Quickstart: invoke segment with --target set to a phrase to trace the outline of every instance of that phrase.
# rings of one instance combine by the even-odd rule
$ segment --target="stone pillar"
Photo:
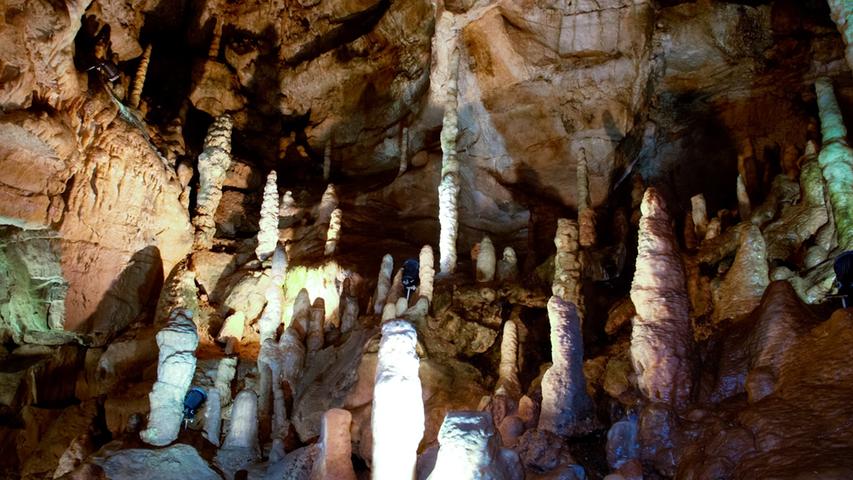
[[[408,164],[408,146],[409,132],[408,127],[401,127],[400,148],[400,162],[398,172],[398,177],[402,175],[406,172]]]
[[[521,386],[518,377],[518,336],[517,327],[514,321],[511,319],[504,323],[500,351],[499,378],[496,385],[496,395],[504,394],[516,400],[521,397]]]
[[[271,283],[265,293],[267,302],[262,314],[258,321],[260,338],[261,343],[270,338],[274,339],[278,328],[281,323],[283,303],[283,293],[280,287]]]
[[[289,326],[292,326],[298,333],[300,338],[304,339],[308,337],[309,326],[311,315],[311,304],[309,295],[307,289],[303,288],[298,293],[294,302],[292,318]]]
[[[496,277],[499,282],[513,282],[517,279],[518,273],[517,258],[516,253],[513,248],[508,246],[503,251],[502,259],[497,264],[496,273]]]
[[[447,86],[447,97],[449,102],[445,105],[443,123],[440,138],[443,155],[442,160],[441,179],[438,187],[440,235],[439,244],[440,264],[440,276],[448,276],[454,273],[457,261],[456,242],[458,231],[458,197],[460,189],[460,183],[459,162],[457,156],[458,118],[457,108],[459,51],[458,46],[452,46],[450,50],[448,63],[449,75]]]
[[[574,303],[579,311],[578,313],[582,318],[583,312],[583,304],[581,296],[581,278],[582,266],[580,262],[578,235],[578,225],[576,221],[560,218],[558,224],[555,239],[556,250],[555,259],[555,274],[551,292],[565,301]]]
[[[257,246],[255,250],[258,259],[263,262],[272,256],[278,243],[279,235],[279,198],[276,173],[273,169],[268,175],[264,189],[259,222],[259,230],[257,238]]]
[[[434,268],[434,254],[431,246],[425,245],[421,250],[419,256],[419,275],[418,298],[424,298],[430,303],[432,302],[435,271]]]
[[[194,249],[209,249],[212,245],[215,229],[214,217],[222,196],[222,188],[231,160],[231,135],[233,123],[231,117],[226,114],[217,118],[208,130],[204,143],[204,148],[198,159],[199,181],[199,189],[197,193],[196,213],[192,221],[195,228]]]
[[[832,18],[836,24],[846,47],[846,57],[849,68],[853,71],[853,4],[848,0],[827,0],[830,9],[830,13]]]
[[[336,251],[337,245],[340,239],[340,233],[342,217],[342,209],[336,208],[331,214],[329,226],[327,233],[327,237],[324,250],[324,255],[329,256],[333,255]]]
[[[232,399],[231,388],[231,384],[236,374],[237,358],[224,358],[219,361],[214,385],[219,393],[219,396],[222,406],[230,404]]]
[[[741,234],[740,243],[734,260],[721,283],[715,299],[715,306],[713,319],[715,323],[727,319],[737,319],[748,314],[759,305],[766,288],[770,284],[765,240],[759,228],[753,224],[745,232]]]
[[[492,417],[488,412],[474,412],[458,411],[447,413],[438,435],[440,446],[434,468],[428,479],[433,480],[453,479],[458,480],[479,480],[483,479],[504,480],[523,480],[524,471],[518,455],[511,450],[500,448],[498,437],[495,433]]]
[[[227,478],[233,478],[234,473],[248,466],[260,457],[258,442],[258,413],[257,396],[253,391],[246,389],[240,392],[235,399],[232,408],[228,431],[222,446],[217,453],[214,459],[215,464],[227,474]]]
[[[480,249],[476,261],[476,282],[490,282],[494,280],[496,264],[496,256],[495,249],[489,237],[485,235],[483,239],[480,243]]]
[[[685,272],[677,242],[673,233],[670,219],[662,198],[654,188],[648,188],[642,200],[637,260],[630,296],[636,310],[634,317],[630,351],[640,390],[649,400],[682,407],[689,403],[692,386],[692,375],[690,358],[692,350],[692,335]]]
[[[134,109],[138,109],[140,104],[141,96],[145,81],[152,51],[152,46],[150,43],[145,49],[143,54],[140,60],[134,80],[129,99],[129,106]]]
[[[587,433],[594,428],[594,406],[586,390],[586,382],[583,370],[583,342],[580,322],[575,305],[556,296],[552,296],[547,305],[551,331],[552,366],[548,368],[542,379],[542,402],[538,428],[564,436]]]
[[[833,89],[831,81],[824,77],[817,80],[815,85],[817,96],[823,141],[822,147],[819,155],[819,161],[827,187],[836,227],[836,232],[839,247],[843,250],[853,250],[853,151],[848,144],[846,137],[847,131]]]
[[[392,320],[383,324],[376,372],[372,410],[372,433],[373,439],[372,462],[372,480],[410,480],[414,478],[418,445],[424,433],[425,421],[421,383],[419,377],[419,358],[416,352],[417,334],[414,328],[408,321]]]
[[[310,480],[356,480],[356,475],[354,471],[351,458],[352,450],[350,431],[352,416],[348,410],[334,408],[324,412],[319,443],[320,449],[319,457],[315,460]]]
[[[146,443],[157,446],[165,446],[175,440],[179,433],[183,419],[183,402],[194,375],[196,364],[195,351],[198,345],[198,336],[191,311],[179,308],[173,310],[166,324],[155,336],[159,350],[158,376],[149,396],[150,412],[148,418],[147,428],[140,433],[140,438]]]
[[[391,286],[391,276],[393,272],[393,258],[390,254],[386,254],[383,258],[378,277],[377,286],[373,302],[373,313],[377,315],[381,315],[385,305],[387,296]]]
[[[388,321],[397,318],[397,304],[403,293],[402,277],[403,271],[401,267],[395,275],[390,287],[382,313],[382,321]]]
[[[205,403],[204,418],[204,427],[203,436],[214,445],[218,447],[220,443],[221,415],[221,400],[219,390],[213,388],[208,391],[208,396]]]
[[[595,245],[597,236],[595,220],[595,211],[591,208],[590,203],[588,169],[587,159],[585,150],[582,147],[577,162],[576,178],[577,184],[577,201],[579,232],[579,242],[581,246],[587,248]]]

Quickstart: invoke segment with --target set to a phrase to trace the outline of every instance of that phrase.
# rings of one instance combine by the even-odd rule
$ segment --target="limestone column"
[[[506,395],[514,399],[518,399],[521,395],[521,386],[518,377],[518,335],[517,326],[511,318],[504,323],[500,351],[499,378],[496,385],[496,394],[501,394]]]
[[[523,480],[524,472],[518,455],[513,451],[500,448],[500,442],[495,432],[492,416],[487,412],[458,411],[447,413],[439,432],[438,438],[440,445],[434,468],[428,479],[433,480],[453,479],[458,480],[480,480],[484,479],[501,480]]]
[[[538,428],[564,436],[588,433],[594,426],[594,406],[586,390],[586,382],[583,370],[583,342],[579,317],[575,305],[556,296],[552,296],[547,305],[551,331],[552,366],[548,368],[542,379],[542,402]]]
[[[552,289],[552,293],[567,302],[571,302],[576,305],[579,315],[583,316],[583,304],[581,296],[581,277],[582,267],[580,261],[578,237],[578,225],[576,221],[560,218],[558,224],[555,239],[556,250],[555,259],[555,274]]]
[[[255,250],[258,259],[263,262],[272,256],[278,243],[279,235],[279,198],[276,173],[273,169],[268,175],[264,189],[260,215],[259,228],[257,239],[257,246]]]
[[[393,257],[389,254],[387,254],[383,257],[378,277],[377,286],[373,301],[373,313],[380,316],[385,306],[387,296],[391,286],[391,276],[393,272]]]
[[[315,460],[310,480],[356,480],[356,475],[354,471],[351,458],[352,450],[350,431],[352,416],[348,410],[334,408],[325,412],[323,416],[319,443],[320,449],[319,457]]]
[[[830,13],[832,18],[836,24],[846,47],[846,56],[847,62],[851,70],[853,70],[853,4],[848,0],[826,0],[830,8]]]
[[[150,412],[148,418],[147,428],[140,433],[140,438],[146,443],[157,446],[167,445],[176,439],[179,433],[183,419],[183,402],[194,375],[196,363],[195,351],[198,345],[198,336],[191,311],[177,307],[172,312],[166,324],[155,336],[159,350],[158,371],[157,379],[149,395]]]
[[[833,89],[831,81],[824,77],[817,80],[815,85],[821,123],[823,142],[819,156],[819,161],[827,187],[835,224],[839,247],[843,250],[853,249],[853,152],[846,139],[847,131]],[[838,0],[842,3],[846,0]]]
[[[400,162],[398,172],[398,177],[402,175],[406,172],[408,165],[408,148],[409,132],[408,127],[402,127],[401,131],[400,144]]]
[[[231,135],[233,123],[231,117],[226,114],[217,118],[208,130],[204,143],[204,148],[198,159],[199,181],[199,189],[197,193],[196,212],[192,222],[195,228],[194,249],[209,249],[212,245],[215,229],[214,217],[222,196],[222,188],[231,160]]]
[[[440,235],[439,241],[440,269],[440,276],[447,276],[454,273],[457,261],[456,244],[458,229],[458,197],[460,189],[460,183],[459,162],[457,156],[458,118],[457,108],[459,51],[458,46],[450,48],[450,56],[448,64],[449,76],[446,89],[448,101],[445,107],[442,129],[440,137],[443,155],[442,160],[441,179],[438,187]]]
[[[373,440],[372,457],[372,480],[410,480],[414,478],[418,445],[424,433],[425,421],[421,383],[419,377],[419,358],[416,352],[417,334],[413,326],[405,320],[392,320],[383,324],[376,372],[371,423]]]
[[[486,282],[490,282],[494,280],[496,264],[496,256],[495,249],[489,237],[485,235],[483,239],[480,243],[480,248],[476,263],[476,281],[481,283]]]
[[[643,196],[635,274],[629,294],[637,312],[634,317],[630,351],[640,390],[649,400],[682,407],[689,403],[692,386],[692,375],[690,358],[692,347],[692,335],[685,272],[677,242],[662,198],[654,188],[648,188]]]
[[[588,167],[587,159],[585,150],[581,148],[579,157],[577,161],[576,177],[577,185],[577,198],[579,233],[579,242],[582,247],[590,247],[595,245],[597,237],[595,219],[595,212],[590,206]]]
[[[232,478],[234,473],[244,468],[259,458],[260,454],[258,442],[258,412],[257,397],[255,393],[248,389],[244,389],[237,396],[232,407],[231,416],[227,433],[222,446],[217,453],[214,459],[215,464],[228,474],[228,478]]]

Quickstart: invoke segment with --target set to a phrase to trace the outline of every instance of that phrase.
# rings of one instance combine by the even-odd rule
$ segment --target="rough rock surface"
[[[202,480],[221,480],[222,477],[212,470],[193,447],[183,444],[177,444],[166,448],[157,450],[137,449],[118,450],[94,461],[103,468],[107,479],[114,480],[122,479],[133,480],[144,480],[152,478],[160,478],[166,480],[182,480],[190,478]]]

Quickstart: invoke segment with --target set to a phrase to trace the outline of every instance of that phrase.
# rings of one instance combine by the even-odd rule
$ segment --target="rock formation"
[[[494,429],[494,423],[490,414],[482,412],[472,412],[459,411],[447,413],[439,433],[440,446],[434,468],[428,479],[452,478],[461,480],[490,479],[520,480],[525,477],[518,454],[511,450],[500,448],[500,443]]]
[[[329,225],[333,211],[338,208],[339,201],[336,189],[333,184],[328,184],[328,185],[322,196],[319,204],[317,207],[317,222],[320,224],[324,224]]]
[[[514,398],[519,398],[521,395],[521,386],[518,376],[518,334],[517,327],[514,321],[511,319],[504,323],[503,332],[500,348],[500,361],[498,374],[499,376],[496,386],[496,394],[504,394]]]
[[[258,401],[257,396],[253,391],[244,389],[235,398],[231,413],[231,417],[225,439],[215,457],[214,461],[230,478],[234,478],[234,473],[244,468],[259,457],[258,432]]]
[[[198,336],[191,312],[183,309],[174,309],[171,314],[167,323],[156,335],[159,352],[157,379],[149,396],[150,411],[146,429],[140,433],[141,440],[156,446],[166,446],[177,438],[184,416],[184,397],[191,383],[196,365],[195,351],[198,344]]]
[[[353,284],[352,279],[348,277],[343,281],[340,305],[341,305],[340,324],[340,329],[341,333],[346,333],[351,331],[357,324],[359,312],[359,306],[358,299],[353,290]]]
[[[351,460],[352,447],[350,435],[350,425],[353,417],[349,411],[341,409],[329,409],[323,416],[321,433],[319,442],[320,448],[319,458],[315,460],[311,476],[311,480],[356,480],[356,476]]]
[[[704,197],[701,193],[691,197],[691,214],[696,235],[699,239],[704,239],[706,236],[708,228],[708,218],[706,202]]]
[[[330,256],[334,254],[337,248],[337,245],[340,239],[340,234],[342,215],[341,209],[337,208],[331,212],[329,227],[327,231],[324,253],[326,256]]]
[[[597,236],[595,218],[595,211],[591,208],[589,194],[589,185],[588,162],[585,150],[581,148],[577,162],[577,170],[576,174],[577,186],[577,192],[579,235],[579,242],[582,247],[590,247],[595,245]]]
[[[391,277],[393,273],[393,258],[390,254],[386,254],[382,260],[377,283],[376,291],[373,297],[373,313],[377,315],[381,315],[384,308],[389,291],[391,287]]]
[[[135,109],[139,108],[142,93],[146,78],[152,50],[152,45],[149,44],[145,49],[138,66],[134,80],[133,87],[130,93],[129,102],[128,101],[130,107]]]
[[[557,230],[554,240],[557,249],[554,262],[555,266],[555,271],[552,289],[553,295],[558,296],[566,302],[572,302],[577,308],[582,317],[583,303],[580,290],[582,266],[580,262],[578,236],[578,225],[576,221],[565,219],[558,219]]]
[[[480,243],[480,249],[476,261],[476,282],[489,282],[493,281],[495,275],[496,261],[496,256],[495,249],[489,237],[485,236]]]
[[[819,78],[815,84],[819,109],[823,142],[819,156],[819,161],[827,187],[829,199],[832,207],[839,247],[845,250],[853,249],[853,151],[847,143],[847,131],[835,95],[831,81],[826,78]]]
[[[542,404],[538,428],[542,430],[547,430],[562,436],[567,436],[588,433],[594,426],[594,409],[592,401],[586,392],[586,381],[583,370],[583,343],[580,320],[575,305],[553,295],[548,302],[548,313],[551,329],[552,366],[548,368],[542,379]]]
[[[502,259],[497,262],[496,273],[496,279],[500,282],[512,282],[517,279],[518,273],[517,257],[515,251],[512,247],[505,247],[503,251]]]
[[[372,478],[377,480],[392,479],[414,479],[418,445],[424,433],[424,414],[421,383],[418,375],[419,359],[415,349],[417,341],[417,333],[411,324],[402,320],[392,320],[383,324],[374,388],[371,426],[373,442],[372,465]]]
[[[199,188],[197,192],[195,215],[192,220],[196,231],[194,244],[196,249],[209,249],[212,245],[215,228],[214,216],[222,196],[222,187],[226,173],[231,162],[231,132],[233,124],[231,117],[227,115],[222,115],[216,119],[209,129],[204,144],[204,149],[198,159],[199,181]]]
[[[454,274],[457,260],[456,247],[458,231],[458,200],[460,188],[459,171],[459,162],[457,157],[458,115],[457,85],[459,64],[459,46],[454,46],[449,53],[448,64],[449,76],[446,87],[447,103],[444,107],[444,117],[441,133],[442,160],[441,177],[438,189],[440,234],[439,243],[439,275],[444,276]]]
[[[759,303],[766,287],[769,283],[769,275],[765,242],[760,230],[757,226],[751,225],[745,233],[741,235],[741,242],[731,267],[726,274],[718,290],[714,318],[717,322],[727,319],[736,319],[751,312]]]
[[[263,262],[272,256],[278,243],[279,237],[279,198],[276,172],[273,169],[268,175],[264,190],[260,216],[259,229],[257,237],[257,246],[255,250],[258,259]]]
[[[654,188],[648,188],[644,194],[642,204],[636,268],[630,294],[637,313],[634,317],[630,351],[640,390],[649,400],[684,407],[690,399],[692,384],[691,355],[692,332],[688,312],[689,308],[684,268],[663,199]]]
[[[419,256],[419,277],[418,296],[425,299],[431,303],[433,299],[433,290],[435,273],[434,266],[434,254],[431,246],[425,245],[421,250]]]
[[[847,62],[851,70],[853,70],[853,5],[844,0],[827,0],[830,10],[832,18],[836,24],[846,47],[846,56]]]

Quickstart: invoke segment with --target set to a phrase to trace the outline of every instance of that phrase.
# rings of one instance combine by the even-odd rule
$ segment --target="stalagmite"
[[[270,273],[272,284],[280,288],[284,286],[286,273],[288,264],[288,257],[284,246],[278,243],[273,253],[271,269]]]
[[[817,80],[815,84],[817,95],[823,141],[822,147],[819,155],[819,161],[827,187],[831,206],[836,228],[836,233],[839,247],[843,250],[853,249],[853,151],[848,144],[846,139],[847,131],[833,89],[831,81],[824,77]]]
[[[309,326],[311,315],[311,304],[309,295],[307,289],[303,288],[298,292],[296,300],[294,302],[292,318],[289,326],[293,327],[302,339],[306,339],[309,331]]]
[[[405,296],[402,296],[397,300],[395,309],[396,313],[396,317],[399,318],[408,308],[408,302]]]
[[[446,88],[448,101],[445,107],[442,129],[440,137],[443,156],[442,161],[441,178],[438,189],[440,234],[439,245],[439,256],[440,276],[448,276],[454,273],[457,259],[456,242],[458,231],[458,208],[457,204],[460,188],[459,162],[457,156],[458,118],[458,88],[457,84],[459,60],[459,52],[458,45],[450,48],[450,56],[448,61],[449,75]]]
[[[630,351],[640,390],[652,402],[662,402],[681,407],[689,403],[692,386],[692,377],[690,361],[692,337],[684,266],[662,198],[654,188],[649,188],[644,195],[642,204],[636,267],[630,294],[637,313],[634,317]]]
[[[589,182],[588,173],[588,165],[585,150],[581,148],[579,157],[577,161],[576,177],[577,185],[577,203],[579,230],[579,242],[582,247],[592,247],[596,242],[596,238],[595,211],[590,208]]]
[[[222,34],[222,23],[218,18],[214,17],[214,27],[212,39],[209,47],[208,56],[210,58],[215,59],[218,57],[219,53]]]
[[[310,318],[306,343],[308,354],[321,350],[324,344],[325,312],[324,299],[317,297],[310,311]]]
[[[267,303],[258,322],[261,345],[268,338],[274,339],[278,328],[281,323],[282,318],[283,298],[283,291],[276,285],[272,284],[265,290],[265,295]]]
[[[204,149],[198,159],[199,181],[199,188],[197,192],[196,213],[192,221],[195,228],[194,248],[199,249],[209,249],[212,245],[216,227],[214,217],[222,196],[222,186],[231,162],[231,142],[232,120],[229,115],[222,115],[216,119],[209,129],[204,142]]]
[[[256,394],[248,389],[244,389],[237,396],[234,401],[227,433],[222,446],[216,454],[214,461],[222,470],[230,474],[227,478],[233,478],[234,473],[244,468],[257,459],[260,455],[258,440],[258,400]]]
[[[152,46],[150,43],[143,52],[135,77],[129,100],[129,105],[131,108],[138,109],[140,104],[141,96],[145,81],[152,51]]]
[[[400,161],[398,173],[398,177],[402,175],[406,172],[408,165],[408,152],[409,132],[408,127],[402,127],[401,131],[400,144]]]
[[[177,438],[183,419],[183,406],[184,398],[194,375],[196,363],[195,350],[198,345],[198,336],[191,311],[180,308],[173,310],[166,325],[157,333],[156,337],[159,353],[157,379],[149,395],[150,412],[146,429],[140,433],[140,438],[148,444],[159,446],[167,445]]]
[[[419,254],[419,277],[418,296],[425,299],[431,303],[433,299],[433,289],[435,273],[434,266],[434,254],[431,246],[425,245],[421,250]]]
[[[383,257],[378,277],[376,291],[373,298],[373,313],[377,315],[381,315],[385,305],[387,296],[391,286],[391,276],[393,272],[393,257],[389,254],[387,254]]]
[[[718,322],[730,318],[738,318],[747,314],[759,305],[765,289],[769,283],[769,272],[764,237],[757,226],[751,225],[748,231],[741,235],[740,244],[731,267],[726,274],[717,293],[715,302],[714,321]]]
[[[284,382],[289,385],[291,392],[296,383],[301,377],[305,361],[306,351],[305,346],[298,333],[294,328],[287,328],[279,340],[279,349],[283,352],[282,363],[282,371],[281,375]]]
[[[439,431],[438,438],[440,444],[434,469],[427,479],[436,480],[452,479],[457,480],[520,480],[524,478],[524,471],[518,454],[511,450],[501,448],[499,439],[494,429],[494,424],[491,414],[486,412],[464,411],[456,411],[447,413]]]
[[[707,233],[709,220],[708,218],[706,202],[703,194],[700,193],[691,197],[691,213],[696,235],[700,239],[704,239]]]
[[[338,199],[336,189],[333,184],[329,184],[323,194],[317,211],[317,222],[320,224],[327,224],[330,222],[333,211],[338,208]]]
[[[264,189],[259,222],[259,229],[257,237],[257,246],[255,250],[258,259],[263,262],[272,256],[278,243],[279,237],[279,198],[276,173],[273,169],[268,175]]]
[[[638,440],[638,432],[637,417],[633,414],[629,414],[626,418],[614,423],[609,430],[607,434],[607,441],[606,450],[608,463],[612,469],[616,470],[631,461],[639,458],[640,448]]]
[[[490,282],[494,280],[496,264],[496,254],[495,249],[489,237],[485,235],[480,243],[480,250],[476,262],[476,282]]]
[[[219,396],[222,405],[226,405],[230,404],[232,399],[231,394],[231,384],[236,374],[237,358],[222,358],[218,365],[214,384],[214,388],[219,392]]]
[[[315,460],[310,480],[356,480],[356,475],[352,463],[352,447],[350,435],[350,427],[353,415],[347,410],[334,408],[324,412],[319,443],[320,449],[319,457]]]
[[[327,231],[327,236],[324,253],[326,256],[330,256],[335,253],[340,237],[340,233],[342,217],[342,210],[338,208],[331,213],[329,227]]]
[[[518,378],[518,334],[517,327],[514,321],[511,319],[505,322],[503,328],[503,334],[500,347],[500,353],[499,376],[496,386],[496,394],[503,394],[515,399],[521,397],[521,385]]]
[[[342,287],[342,291],[340,303],[341,306],[340,325],[341,334],[349,332],[354,328],[358,320],[359,308],[358,298],[353,291],[352,281],[349,277],[344,280]]]
[[[516,280],[518,275],[517,257],[513,248],[508,246],[504,248],[503,252],[502,259],[498,261],[496,269],[496,277],[499,282],[512,282]]]
[[[575,305],[553,295],[548,302],[548,314],[551,327],[551,340],[552,364],[542,378],[542,403],[538,428],[566,436],[587,433],[594,427],[594,406],[586,390],[586,381],[583,370],[583,342],[579,317]]]
[[[330,135],[327,141],[324,149],[323,172],[323,179],[326,183],[329,181],[331,169],[332,143],[333,145],[332,136]]]
[[[419,359],[416,352],[417,334],[411,323],[401,320],[393,320],[383,324],[376,371],[372,410],[372,480],[411,480],[414,476],[418,445],[424,433],[425,421],[421,383],[419,377]]]
[[[280,370],[279,351],[278,346],[274,338],[266,338],[261,344],[257,359],[258,379],[258,411],[259,435],[261,442],[265,442],[270,438],[273,403],[273,391],[276,383],[280,383]]]
[[[303,214],[302,210],[298,207],[291,191],[287,190],[282,196],[280,200],[280,211],[279,209],[280,224],[282,228],[292,227],[296,225],[301,218]]]
[[[556,246],[555,263],[555,274],[551,292],[565,301],[576,305],[579,316],[583,317],[583,304],[580,291],[581,284],[580,280],[582,269],[579,253],[578,234],[578,225],[576,221],[560,218],[558,223],[554,241]]]
[[[736,191],[738,203],[738,211],[741,221],[747,221],[750,217],[752,209],[748,193],[742,176],[738,174],[737,179]]]
[[[392,282],[386,298],[386,305],[383,309],[383,320],[387,320],[398,317],[395,312],[398,301],[402,296],[405,300],[403,284],[402,286],[403,269],[401,267],[395,275]],[[390,311],[391,313],[391,318],[386,318],[386,314]]]
[[[204,416],[204,427],[203,436],[215,446],[219,446],[220,442],[221,416],[221,403],[220,392],[215,388],[208,391],[208,396],[205,403]]]
[[[846,47],[846,58],[849,67],[853,71],[853,4],[848,0],[827,0],[830,10],[830,14],[836,25]]]

